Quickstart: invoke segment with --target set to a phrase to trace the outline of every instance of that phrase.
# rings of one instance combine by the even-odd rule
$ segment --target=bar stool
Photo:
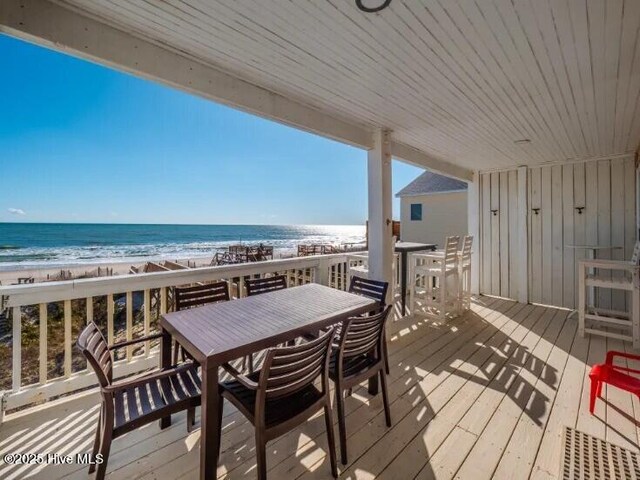
[[[461,311],[466,311],[470,309],[471,299],[471,252],[473,241],[473,236],[469,235],[466,235],[463,240],[462,250],[459,253],[460,290],[460,304],[459,306]]]
[[[460,296],[460,279],[458,247],[460,236],[451,236],[446,239],[444,252],[422,253],[411,254],[410,271],[410,303],[412,312],[415,312],[416,298],[420,296],[423,300],[423,306],[428,309],[427,313],[437,316],[442,321],[446,320],[447,314],[457,314],[459,310]],[[438,312],[433,314],[433,309]]]

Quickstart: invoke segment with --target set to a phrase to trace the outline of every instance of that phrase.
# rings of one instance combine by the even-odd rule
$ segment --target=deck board
[[[443,325],[418,315],[404,320],[389,337],[391,370],[389,385],[393,428],[385,427],[380,395],[371,399],[363,385],[346,399],[349,464],[341,469],[341,479],[396,478],[476,479],[503,478],[557,479],[562,425],[567,425],[637,451],[640,434],[640,403],[633,396],[614,389],[606,389],[593,417],[588,412],[588,365],[602,361],[608,348],[633,352],[629,344],[597,337],[577,337],[576,318],[567,318],[567,311],[482,296],[474,301],[472,311]],[[7,417],[0,430],[0,452],[53,452],[69,454],[89,451],[100,401],[97,393],[89,392]],[[107,474],[109,479],[198,479],[199,429],[187,435],[184,414],[176,415],[170,428],[161,432],[155,423],[114,441]],[[331,478],[326,452],[326,437],[321,413],[303,426],[267,445],[269,478]],[[225,404],[224,428],[218,478],[255,478],[253,429],[237,411]],[[9,466],[0,461],[0,478],[88,479],[87,468],[78,464],[30,467]]]

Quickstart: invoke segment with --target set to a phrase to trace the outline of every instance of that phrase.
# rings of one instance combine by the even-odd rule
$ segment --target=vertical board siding
[[[530,274],[529,279],[530,297],[530,301],[536,303],[542,303],[542,244],[541,181],[541,168],[532,168],[530,171],[530,202],[531,210],[529,227],[530,233],[530,266],[529,270]]]
[[[551,216],[551,246],[552,250],[551,259],[552,263],[551,270],[551,286],[552,290],[550,303],[553,305],[564,305],[563,292],[564,288],[563,281],[563,266],[564,243],[563,220],[563,190],[562,165],[556,165],[551,167],[551,211],[544,214]]]
[[[522,246],[518,244],[518,227],[519,229],[518,214],[520,203],[518,200],[518,188],[517,177],[518,173],[516,170],[508,171],[508,195],[507,200],[508,204],[504,208],[508,213],[509,218],[508,233],[508,250],[509,254],[508,258],[508,262],[509,282],[509,297],[516,299],[520,296],[518,281],[520,272],[518,259]]]
[[[490,205],[491,205],[490,198],[491,193],[490,182],[490,174],[482,174],[481,213],[481,224],[482,246],[482,265],[481,288],[481,292],[491,294],[491,244]]]
[[[513,298],[518,298],[518,254],[528,251],[528,289],[530,302],[573,308],[577,307],[577,269],[579,261],[587,256],[586,250],[572,247],[583,245],[623,247],[615,250],[600,249],[596,254],[598,258],[622,260],[630,259],[636,239],[636,190],[635,160],[628,157],[527,168],[528,191],[521,200],[517,190],[517,170],[480,174],[481,182],[482,279],[481,292]],[[622,293],[600,288],[595,299],[600,307],[621,310],[628,308],[629,299]],[[517,239],[519,221],[528,221],[528,248],[521,248]],[[528,202],[528,219],[519,219],[519,201]],[[492,210],[499,210],[494,216]]]
[[[499,173],[499,184],[500,188],[499,197],[499,239],[499,258],[504,260],[500,262],[500,296],[506,297],[510,297],[510,270],[509,253],[510,249],[509,238],[509,195],[508,172],[504,171]]]
[[[625,219],[624,226],[625,234],[624,247],[625,259],[630,259],[632,254],[637,237],[636,214],[637,197],[636,192],[636,168],[634,158],[627,158],[624,162],[624,187],[625,209]],[[626,303],[626,309],[629,310],[631,306],[631,297],[627,294]]]
[[[585,207],[586,203],[585,194],[586,179],[585,174],[585,163],[577,163],[573,167],[574,207]],[[574,225],[574,235],[573,245],[582,245],[586,244],[586,212],[583,208],[581,214],[579,210],[574,210],[574,215],[573,219]],[[573,249],[574,265],[574,270],[575,284],[578,284],[578,272],[579,262],[585,258],[585,250]],[[574,296],[577,306],[578,298],[577,292]]]
[[[495,212],[500,213],[500,186],[498,173],[491,173],[491,210],[490,214],[491,228],[491,263],[492,267],[491,286],[491,293],[494,295],[500,295],[500,216]]]
[[[624,232],[625,228],[625,208],[624,204],[625,198],[624,183],[624,159],[615,159],[611,161],[610,179],[611,181],[610,187],[611,193],[611,245],[625,247],[625,236]],[[625,292],[621,290],[615,290],[611,292],[611,309],[623,310],[625,306]],[[615,260],[624,260],[624,248],[611,251],[611,258]],[[612,272],[612,276],[619,277],[625,272],[620,271]]]
[[[551,192],[551,167],[543,167],[541,170],[541,206],[540,215],[542,223],[542,273],[542,304],[551,305],[553,301],[552,296],[553,289],[552,268],[552,215]]]
[[[574,164],[562,165],[562,223],[563,245],[561,245],[562,253],[562,287],[563,305],[569,308],[575,308],[575,250],[566,246],[575,245],[575,222],[574,218],[575,214],[574,173]]]
[[[611,161],[597,161],[598,207],[597,213],[598,237],[597,245],[612,246],[611,240],[611,180],[610,173]],[[597,289],[598,306],[605,308],[611,308],[611,289]],[[611,252],[608,250],[602,250],[596,253],[599,259],[611,259]],[[610,276],[611,272],[604,269],[599,275],[606,276]]]

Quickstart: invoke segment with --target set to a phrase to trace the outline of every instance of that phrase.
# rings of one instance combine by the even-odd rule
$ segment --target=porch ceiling
[[[141,0],[65,0],[60,2],[107,24],[166,47],[253,84],[367,130],[379,127],[392,129],[392,139],[406,149],[411,146],[433,158],[473,170],[613,155],[634,151],[640,142],[640,116],[638,110],[640,87],[640,3],[636,0],[566,0],[543,2],[536,0],[451,1],[435,0],[396,0],[380,14],[362,14],[353,1],[337,0],[307,1],[270,0],[268,4],[251,0],[169,0],[163,3]],[[531,139],[529,144],[515,144],[519,139]]]

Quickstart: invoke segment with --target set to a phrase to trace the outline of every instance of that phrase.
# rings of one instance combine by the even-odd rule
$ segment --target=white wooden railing
[[[231,295],[235,298],[244,296],[244,279],[277,273],[286,275],[290,286],[314,282],[345,290],[347,286],[347,254],[342,254],[326,255],[251,263],[111,277],[0,287],[0,296],[6,308],[7,318],[12,324],[11,389],[3,392],[0,419],[2,412],[49,399],[94,385],[97,379],[89,370],[73,371],[72,355],[74,342],[72,302],[85,299],[86,308],[81,308],[82,325],[94,320],[94,298],[106,298],[106,324],[107,340],[111,345],[116,340],[129,340],[137,336],[149,334],[158,317],[171,309],[171,287],[199,282],[222,280],[229,282]],[[63,366],[61,374],[51,379],[49,369],[48,337],[52,335],[47,306],[52,303],[62,304],[63,318]],[[158,346],[147,342],[141,350],[127,347],[124,357],[114,363],[114,378],[139,372],[157,365]],[[27,310],[38,319],[37,359],[39,368],[36,383],[23,381],[23,364],[25,360],[33,361],[34,351],[32,338],[29,359],[23,358],[23,321]],[[126,325],[123,331],[116,331],[114,323],[115,313],[114,297],[124,295]],[[134,335],[134,293],[142,292],[142,325],[138,335]],[[7,378],[8,361],[0,369],[5,369],[2,377]]]

